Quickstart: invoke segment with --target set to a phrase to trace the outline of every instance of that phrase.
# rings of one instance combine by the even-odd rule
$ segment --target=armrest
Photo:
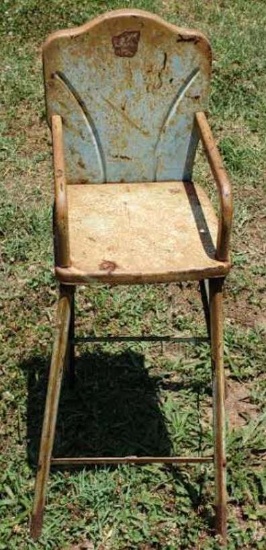
[[[223,162],[213,137],[212,132],[205,115],[203,112],[198,112],[195,116],[200,138],[203,144],[206,155],[219,192],[220,204],[220,211],[217,244],[217,249],[216,256],[219,261],[229,261],[229,249],[231,232],[233,209],[233,203],[231,185],[226,172],[223,166]]]
[[[66,187],[64,163],[63,136],[62,127],[62,118],[58,115],[53,115],[52,120],[53,157],[54,171],[54,191],[55,195],[54,210],[54,223],[55,245],[56,264],[61,267],[66,267],[70,266],[69,240],[68,225],[68,215],[67,200]]]

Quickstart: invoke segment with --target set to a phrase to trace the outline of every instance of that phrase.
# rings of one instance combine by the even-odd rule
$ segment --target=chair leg
[[[38,466],[36,478],[33,510],[30,529],[31,535],[33,539],[37,539],[40,535],[42,530],[43,516],[47,484],[50,468],[50,464],[54,440],[57,415],[64,364],[67,351],[68,338],[71,312],[71,298],[73,293],[70,287],[61,285],[57,311],[57,326],[51,362],[47,392],[41,439]]]
[[[199,283],[202,302],[204,313],[207,331],[209,338],[210,336],[210,318],[209,297],[209,280],[200,280]]]
[[[75,383],[75,346],[74,342],[75,332],[75,288],[74,286],[70,289],[72,290],[71,301],[71,311],[69,331],[68,340],[68,367],[69,381],[70,387],[73,387]]]
[[[215,477],[215,486],[216,494],[215,498],[216,518],[216,531],[221,536],[224,546],[226,543],[227,502],[226,483],[226,466],[225,443],[225,384],[223,358],[223,320],[222,301],[223,279],[212,279],[209,281],[210,299],[210,314],[211,336],[212,363],[213,367],[213,403],[214,425],[214,455]]]

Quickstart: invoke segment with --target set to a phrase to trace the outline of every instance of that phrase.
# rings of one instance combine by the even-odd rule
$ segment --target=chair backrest
[[[194,113],[204,108],[209,84],[211,65],[211,50],[207,39],[199,32],[176,27],[145,11],[126,9],[107,13],[80,27],[56,32],[49,37],[43,47],[44,72],[48,122],[53,114],[61,114],[63,121],[67,183],[135,182],[173,180],[190,180],[198,138],[194,123]]]

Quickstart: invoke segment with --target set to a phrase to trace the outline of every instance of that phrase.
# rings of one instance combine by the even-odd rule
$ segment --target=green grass
[[[50,480],[43,534],[38,544],[30,541],[28,526],[33,496],[36,462],[52,341],[57,290],[53,275],[51,215],[51,139],[46,127],[41,70],[40,45],[47,35],[56,29],[81,24],[90,18],[109,9],[130,6],[154,11],[175,24],[198,28],[207,34],[213,46],[214,56],[210,119],[234,187],[235,211],[233,243],[234,268],[227,280],[226,291],[225,357],[228,386],[228,441],[229,549],[265,549],[266,486],[265,465],[266,330],[265,303],[265,222],[266,216],[265,155],[265,40],[266,6],[264,0],[226,0],[214,2],[161,0],[111,1],[4,0],[0,7],[2,43],[1,99],[3,107],[0,144],[1,174],[0,192],[1,282],[0,314],[1,318],[0,410],[2,421],[0,427],[0,550],[81,549],[83,541],[91,542],[90,549],[149,550],[215,550],[221,546],[213,533],[213,470],[211,466],[167,467],[156,466],[104,468],[53,471]],[[211,384],[209,350],[203,345],[197,348],[137,344],[126,346],[106,344],[101,346],[80,347],[77,360],[78,380],[73,392],[65,381],[60,406],[55,452],[81,456],[87,453],[145,454],[209,452],[211,445]],[[80,333],[112,334],[167,333],[171,327],[183,333],[205,333],[196,283],[182,285],[108,288],[100,285],[78,292],[78,329]],[[214,197],[210,175],[199,153],[196,175]]]

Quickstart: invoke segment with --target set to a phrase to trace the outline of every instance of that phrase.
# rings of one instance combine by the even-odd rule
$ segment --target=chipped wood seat
[[[213,462],[215,470],[215,504],[216,532],[226,541],[226,477],[222,294],[224,279],[230,268],[230,240],[232,217],[232,196],[230,184],[204,112],[208,95],[211,70],[211,47],[205,36],[198,31],[177,27],[148,12],[130,9],[107,13],[80,27],[59,31],[49,36],[43,47],[44,76],[48,124],[52,131],[54,170],[54,220],[55,272],[60,284],[55,337],[52,356],[38,463],[31,528],[31,536],[37,539],[41,535],[47,483],[51,464],[64,465],[162,462],[166,463]],[[75,286],[99,281],[112,284],[161,283],[199,279],[202,292],[208,336],[203,339],[211,342],[213,372],[214,456],[144,457],[52,457],[56,422],[64,365],[68,365],[71,382],[75,375],[74,346],[79,340],[75,335]],[[196,151],[200,139],[218,192],[219,210],[217,217],[204,190],[191,182]],[[144,340],[162,341],[163,336],[152,335]],[[129,339],[123,335],[116,338],[121,342]]]
[[[105,185],[99,184],[74,184],[67,187],[69,238],[71,265],[67,268],[56,267],[56,274],[61,282],[74,284],[85,283],[95,280],[112,283],[147,283],[181,281],[205,278],[215,276],[223,276],[228,272],[229,264],[215,259],[218,225],[218,221],[211,203],[202,188],[189,182],[172,181],[171,182],[112,184]]]

